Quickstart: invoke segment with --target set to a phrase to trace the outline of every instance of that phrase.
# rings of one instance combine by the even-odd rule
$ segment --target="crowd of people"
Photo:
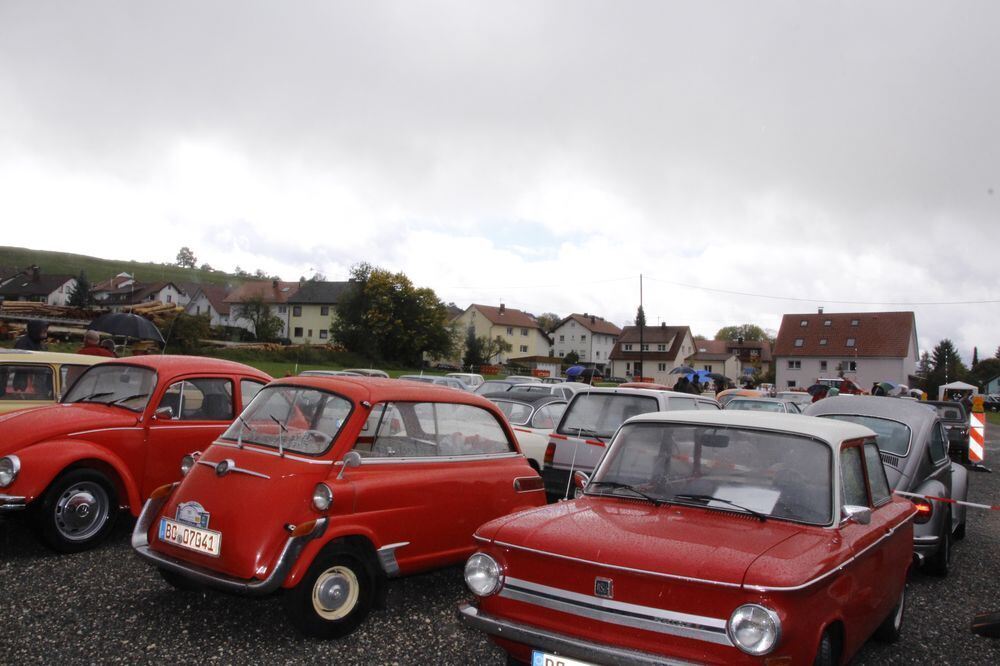
[[[17,338],[14,345],[15,349],[35,351],[47,351],[47,347],[49,323],[39,320],[31,320],[27,322],[25,333]],[[103,339],[98,331],[88,329],[84,336],[83,345],[75,353],[113,358],[117,357],[114,340],[109,337]]]

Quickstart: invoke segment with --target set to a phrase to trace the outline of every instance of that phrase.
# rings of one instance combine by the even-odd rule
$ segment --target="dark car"
[[[866,426],[876,433],[878,446],[890,487],[895,492],[905,494],[917,507],[914,529],[914,552],[932,574],[943,576],[948,572],[952,540],[963,539],[965,532],[966,510],[964,506],[927,498],[932,497],[966,501],[968,493],[968,471],[961,465],[950,460],[945,426],[934,407],[920,402],[896,398],[869,396],[836,396],[823,399],[806,408],[805,414],[853,422]]]
[[[952,401],[926,401],[926,404],[935,408],[939,417],[944,424],[947,435],[950,455],[956,460],[963,463],[968,462],[969,434],[969,417],[964,404]]]

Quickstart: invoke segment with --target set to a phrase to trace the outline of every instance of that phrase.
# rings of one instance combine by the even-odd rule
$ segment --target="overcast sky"
[[[291,280],[318,270],[331,279],[346,279],[351,266],[363,260],[407,275],[458,305],[499,303],[536,313],[594,312],[622,325],[635,317],[642,272],[648,321],[688,326],[709,337],[723,325],[750,322],[776,329],[783,313],[913,309],[922,349],[950,336],[968,361],[974,344],[987,357],[1000,345],[1000,288],[996,285],[1000,209],[1000,2],[986,1],[688,2],[492,1],[105,2],[1,0],[0,16],[0,244],[128,259],[172,261],[182,244],[215,268],[263,269]],[[907,306],[916,303],[993,300],[985,304]]]

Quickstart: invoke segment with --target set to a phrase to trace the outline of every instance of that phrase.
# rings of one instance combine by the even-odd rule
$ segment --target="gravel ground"
[[[458,624],[454,607],[468,597],[458,568],[397,580],[391,586],[387,610],[375,611],[357,632],[341,642],[322,642],[302,638],[285,622],[279,598],[247,599],[215,593],[183,593],[175,591],[135,557],[128,544],[129,525],[123,523],[109,543],[93,552],[57,557],[39,545],[17,520],[0,522],[0,590],[4,596],[0,614],[0,664],[189,663],[259,663],[428,664],[503,664],[502,654],[480,636]],[[971,512],[967,538],[955,546],[952,573],[944,580],[917,574],[910,585],[903,640],[892,647],[870,642],[855,659],[854,664],[1000,664],[1000,641],[973,636],[968,628],[975,612],[1000,609],[1000,512]],[[987,459],[997,462],[997,474],[971,474],[971,501],[1000,504],[1000,428],[988,447]]]

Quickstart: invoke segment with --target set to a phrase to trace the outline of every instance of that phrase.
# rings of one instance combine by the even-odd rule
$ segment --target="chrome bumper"
[[[0,494],[0,514],[5,513],[24,510],[27,506],[25,497],[2,494]]]
[[[327,524],[327,518],[319,519],[311,534],[288,538],[275,564],[267,578],[262,580],[246,580],[225,575],[152,550],[148,542],[148,531],[169,495],[160,498],[147,500],[133,530],[131,544],[139,556],[156,566],[183,576],[195,582],[233,593],[258,596],[272,593],[279,588],[298,559],[304,546],[311,540],[324,534]]]
[[[519,643],[531,648],[589,662],[596,662],[610,666],[625,665],[653,666],[658,665],[689,666],[691,662],[672,660],[659,655],[620,648],[588,641],[521,623],[499,618],[482,613],[477,607],[467,603],[461,603],[458,609],[459,618],[464,624],[495,637]]]

